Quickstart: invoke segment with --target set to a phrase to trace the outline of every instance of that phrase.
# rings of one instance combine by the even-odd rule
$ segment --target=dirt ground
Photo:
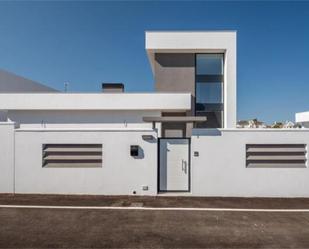
[[[309,198],[244,198],[210,197],[182,197],[160,196],[153,197],[145,196],[106,196],[84,195],[43,195],[21,194],[0,194],[0,205],[48,205],[71,206],[133,206],[135,205],[147,207],[194,207],[201,208],[199,207],[212,208],[265,208],[282,209],[286,208],[297,209],[309,209]]]
[[[155,210],[104,210],[60,209],[26,209],[1,207],[0,212],[0,248],[7,248],[309,248],[309,212],[241,212],[219,211],[193,211],[183,210],[179,211]],[[10,204],[19,205],[64,205],[87,206],[135,206],[158,207],[202,207],[225,208],[285,208],[302,209],[309,208],[309,199],[212,198],[166,197],[121,197],[81,196],[0,195],[0,205]]]

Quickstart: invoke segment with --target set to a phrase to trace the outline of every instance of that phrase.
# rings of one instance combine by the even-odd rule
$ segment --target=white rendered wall
[[[0,109],[3,110],[88,110],[114,110],[112,111],[121,110],[153,110],[178,111],[189,110],[191,107],[191,93],[32,93],[7,93],[9,94],[0,93]]]
[[[309,130],[275,130],[271,129],[263,130],[244,130],[240,129],[222,130],[204,130],[194,129],[191,142],[191,146],[192,195],[197,196],[218,196],[241,197],[309,197],[309,170],[307,161],[307,168],[246,168],[246,154],[245,147],[247,143],[284,143],[300,143],[309,144]],[[199,152],[199,157],[193,157],[194,150]]]
[[[143,116],[161,116],[160,111],[94,111],[90,110],[86,111],[47,111],[26,111],[28,110],[20,111],[10,110],[12,111],[8,111],[8,119],[15,122],[22,128],[126,128],[130,129],[135,128],[152,128],[152,124],[143,122]]]
[[[120,195],[131,195],[135,190],[138,195],[157,195],[157,141],[148,142],[142,139],[142,135],[152,135],[156,137],[156,132],[151,130],[133,130],[125,129],[113,130],[63,131],[46,129],[36,130],[15,130],[15,187],[16,193],[87,194]],[[250,129],[210,130],[194,129],[191,141],[191,196],[265,197],[309,197],[309,170],[307,161],[307,168],[246,168],[246,158],[245,145],[249,143],[292,144],[303,143],[309,145],[309,129],[266,130]],[[42,147],[43,143],[103,143],[103,168],[42,168]],[[0,193],[12,193],[14,189],[14,123],[0,123],[0,148],[1,152],[0,163],[1,170],[0,179]],[[139,145],[143,150],[144,157],[140,159],[132,158],[129,154],[129,145]],[[149,191],[143,191],[141,186],[149,186]],[[193,157],[195,151],[199,151],[199,157]]]
[[[303,127],[305,128],[309,128],[309,112],[302,112],[300,113],[296,113],[295,116],[295,122],[299,124]]]
[[[26,78],[20,76],[10,72],[0,69],[0,93],[33,93],[37,92],[41,93],[46,92],[58,92],[57,90],[50,87]]]
[[[13,193],[14,189],[14,123],[8,122],[0,122],[0,193]]]
[[[156,138],[156,132],[150,130],[138,131],[88,131],[83,132],[73,131],[67,131],[63,132],[55,131],[22,131],[18,130],[15,135],[15,147],[16,187],[16,193],[75,194],[127,195],[131,195],[135,190],[137,195],[155,195],[157,192],[157,146],[156,139],[153,142],[142,140],[142,135],[152,135]],[[103,163],[102,168],[42,168],[42,143],[99,143],[103,144]],[[144,157],[140,159],[136,159],[130,156],[130,145],[139,145],[143,151]],[[141,187],[145,185],[149,187],[149,191],[143,191]]]

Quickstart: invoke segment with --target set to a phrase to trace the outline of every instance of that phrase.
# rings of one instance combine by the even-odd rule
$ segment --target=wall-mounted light
[[[154,139],[153,135],[142,135],[142,139],[146,141],[150,141]]]

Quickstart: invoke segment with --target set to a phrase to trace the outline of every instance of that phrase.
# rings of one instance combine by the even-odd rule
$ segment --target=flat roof
[[[160,33],[164,32],[169,33],[204,33],[219,32],[217,33],[228,32],[237,33],[237,30],[146,30],[145,33]]]
[[[148,30],[145,34],[146,40],[145,44],[146,50],[197,50],[220,49],[225,49],[236,43],[237,32],[233,31],[174,31],[157,31],[153,32]]]
[[[173,111],[190,110],[191,106],[191,93],[25,93],[0,93],[0,110],[158,110]]]

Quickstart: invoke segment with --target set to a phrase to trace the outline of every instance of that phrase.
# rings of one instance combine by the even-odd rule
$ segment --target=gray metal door
[[[189,139],[177,139],[170,138],[166,139],[160,139],[159,154],[159,191],[189,191],[189,173],[190,169],[189,160],[189,145],[190,147]]]

